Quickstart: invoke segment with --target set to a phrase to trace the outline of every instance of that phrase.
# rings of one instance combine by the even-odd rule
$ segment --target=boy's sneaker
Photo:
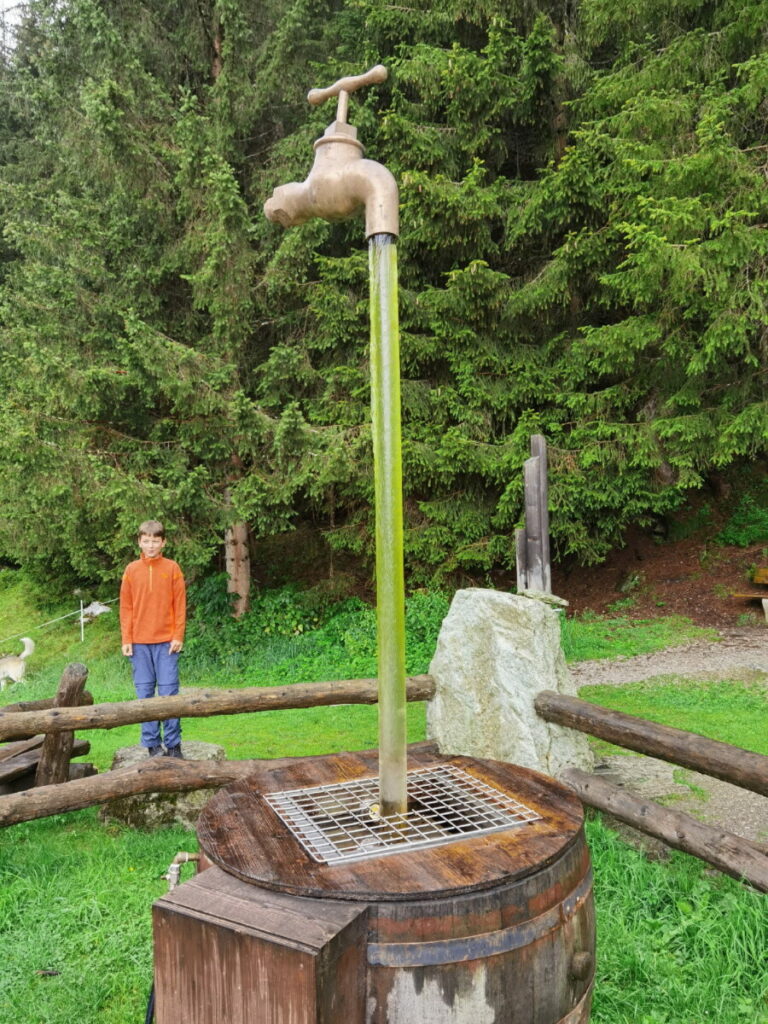
[[[183,759],[183,755],[181,745],[176,746],[167,748],[165,752],[165,756],[179,759]]]
[[[164,749],[162,745],[157,746],[152,746],[147,748],[149,758],[153,757],[160,756],[164,754]]]

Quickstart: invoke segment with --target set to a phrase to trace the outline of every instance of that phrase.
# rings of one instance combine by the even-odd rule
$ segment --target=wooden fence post
[[[74,743],[74,733],[70,731],[46,735],[43,745],[35,779],[35,786],[55,784],[67,781],[69,776],[69,765]],[[54,708],[78,706],[81,702],[88,671],[85,665],[78,663],[73,663],[65,667],[54,702]]]
[[[547,450],[545,436],[536,434],[530,438],[531,456],[524,464],[524,490],[525,528],[516,531],[517,591],[522,592],[527,590],[551,594],[551,571],[549,537]]]

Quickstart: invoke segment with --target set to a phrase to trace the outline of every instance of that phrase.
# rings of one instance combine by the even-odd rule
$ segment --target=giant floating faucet
[[[376,513],[376,566],[379,703],[379,786],[380,814],[384,817],[407,813],[405,651],[399,345],[396,245],[399,229],[397,184],[391,172],[379,163],[364,158],[355,127],[347,123],[349,94],[367,85],[385,81],[388,70],[379,64],[364,74],[340,79],[328,88],[309,91],[308,102],[317,105],[332,97],[338,96],[337,119],[327,128],[323,136],[314,143],[315,161],[306,181],[278,186],[264,205],[265,216],[287,228],[317,217],[330,221],[344,219],[364,210],[366,235],[369,245],[371,329],[371,391]]]
[[[327,89],[312,89],[308,95],[308,102],[317,105],[334,96],[338,96],[337,118],[314,144],[315,162],[306,180],[301,183],[291,183],[277,187],[263,208],[267,218],[287,228],[299,225],[315,217],[331,221],[348,218],[364,207],[366,220],[366,239],[382,232],[397,237],[399,229],[397,184],[391,172],[379,163],[363,158],[363,147],[357,139],[357,128],[347,123],[349,94],[366,85],[382,82],[387,79],[387,69],[380,64],[362,75],[341,79]]]

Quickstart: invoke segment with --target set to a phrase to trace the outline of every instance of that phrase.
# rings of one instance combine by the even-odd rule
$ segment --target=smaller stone
[[[103,806],[99,814],[102,821],[117,821],[135,828],[151,829],[178,824],[190,829],[194,828],[201,810],[214,794],[215,790],[202,789],[176,793],[145,793],[116,798]],[[183,741],[182,746],[182,757],[187,760],[220,761],[227,759],[224,748],[219,745],[196,741]],[[113,756],[112,770],[137,765],[147,759],[148,753],[145,747],[137,745],[118,749]]]

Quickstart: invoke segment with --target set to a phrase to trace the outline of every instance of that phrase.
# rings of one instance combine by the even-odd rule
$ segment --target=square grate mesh
[[[500,831],[539,819],[540,815],[511,797],[451,764],[408,772],[408,813],[383,819],[378,816],[379,777],[267,794],[263,797],[311,857],[319,863],[334,864],[444,844],[455,840]]]

